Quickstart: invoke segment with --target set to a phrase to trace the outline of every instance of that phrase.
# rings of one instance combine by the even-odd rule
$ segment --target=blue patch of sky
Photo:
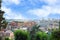
[[[37,19],[40,18],[35,15],[30,14],[26,13],[24,14],[23,15],[23,16],[29,19]]]
[[[43,5],[47,5],[46,3],[38,1],[36,3],[34,0],[32,4],[30,1],[26,0],[25,1],[23,0],[21,2],[19,5],[14,5],[13,3],[12,5],[9,5],[7,7],[11,8],[12,10],[14,10],[14,11],[26,12],[27,10],[29,10],[29,9],[36,9],[36,8],[41,8]],[[35,3],[33,4],[33,3]],[[35,5],[34,4],[35,4]]]
[[[32,1],[34,3],[29,2],[31,1],[26,0],[25,1],[23,0],[20,2],[22,3],[18,5],[10,4],[12,5],[7,5],[7,7],[12,9],[13,11],[22,13],[22,15],[26,17],[31,19],[35,18],[39,18],[35,15],[33,15],[26,13],[26,12],[31,9],[35,9],[39,8],[39,9],[44,5],[48,5],[46,3],[38,1],[36,2],[37,1]]]
[[[20,12],[24,17],[32,19],[35,18],[39,19],[36,15],[32,15],[27,13],[26,12],[31,9],[35,9],[39,8],[39,9],[43,7],[41,6],[48,5],[44,2],[40,2],[39,0],[32,0],[32,4],[29,0],[22,0],[20,4],[18,5],[13,4],[9,5],[6,5],[6,7],[10,8],[14,11],[16,12]]]
[[[56,14],[58,13],[54,14],[49,14],[48,17],[51,18],[56,18],[60,19],[60,14]]]

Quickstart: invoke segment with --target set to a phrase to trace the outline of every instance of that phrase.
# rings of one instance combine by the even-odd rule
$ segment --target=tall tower
[[[2,0],[0,0],[0,30],[1,30],[3,26],[2,21],[6,19],[3,18],[4,11],[1,10],[1,6]]]

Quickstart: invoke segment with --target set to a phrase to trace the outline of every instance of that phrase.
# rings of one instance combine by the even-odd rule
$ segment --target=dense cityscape
[[[1,10],[1,6],[2,0],[0,0],[0,40],[60,40],[60,19],[51,18],[53,19],[49,18],[45,19],[43,18],[38,20],[38,19],[33,20],[29,20],[17,19],[5,19],[3,16],[5,12]]]

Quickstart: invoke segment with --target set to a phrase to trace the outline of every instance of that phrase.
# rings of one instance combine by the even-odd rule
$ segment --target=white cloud
[[[47,6],[53,6],[51,7],[55,6],[53,7],[57,6],[60,7],[60,0],[40,0],[41,2],[45,2],[45,3],[49,5]]]
[[[35,15],[39,17],[46,17],[50,14],[52,13],[56,13],[60,14],[60,0],[29,0],[32,5],[36,5],[34,4],[38,3],[38,1],[47,3],[49,5],[45,5],[41,7],[43,8],[31,9],[26,12],[29,13],[33,15]],[[26,18],[22,16],[20,12],[20,15],[17,14],[10,9],[5,7],[3,7],[3,9],[6,13],[5,14],[9,15],[4,17],[8,18],[7,19],[11,18],[16,19],[21,19],[19,18],[24,19]],[[3,4],[5,5],[6,3],[6,5],[15,4],[17,5],[21,3],[20,1],[22,0],[3,0]]]
[[[50,5],[55,5],[57,2],[57,4],[60,3],[60,0],[29,0],[32,5],[36,5],[35,4],[40,2],[44,2]]]
[[[33,15],[35,15],[39,17],[48,17],[49,14],[54,14],[52,13],[57,14],[55,13],[60,14],[60,0],[39,0],[40,2],[44,2],[48,4],[49,5],[43,5],[42,8],[32,9],[28,10],[27,13],[29,13]],[[36,2],[38,2],[37,0]],[[31,1],[32,1],[33,0],[31,0]],[[33,4],[33,3],[32,2],[32,4]]]
[[[5,5],[16,4],[16,5],[20,4],[20,0],[3,0],[3,3],[5,3]]]
[[[34,10],[30,10],[26,13],[29,13],[33,15],[35,15],[39,17],[45,17],[49,14],[48,10],[42,9],[32,9]]]
[[[60,0],[41,0],[39,1],[44,2],[50,5],[53,5],[59,1]]]
[[[39,17],[48,17],[49,14],[54,14],[52,13],[56,14],[56,13],[60,14],[60,8],[56,7],[47,6],[43,6],[40,10],[39,8],[37,9],[32,9],[27,11],[27,13],[29,13],[33,15],[35,15]]]
[[[31,4],[31,5],[35,5],[40,1],[38,0],[28,0]]]
[[[5,11],[4,17],[7,19],[28,19],[26,18],[25,17],[20,14],[22,13],[18,13],[11,10],[10,8],[2,7],[2,10]]]

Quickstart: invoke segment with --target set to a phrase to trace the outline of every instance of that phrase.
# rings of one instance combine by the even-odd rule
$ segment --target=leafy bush
[[[60,30],[56,30],[52,32],[51,36],[51,40],[60,40]]]
[[[36,35],[36,40],[48,40],[48,35],[46,33],[42,32],[37,32]]]
[[[5,40],[11,40],[9,38],[5,38]]]
[[[15,40],[28,40],[29,33],[26,31],[21,30],[17,30],[14,32]]]

